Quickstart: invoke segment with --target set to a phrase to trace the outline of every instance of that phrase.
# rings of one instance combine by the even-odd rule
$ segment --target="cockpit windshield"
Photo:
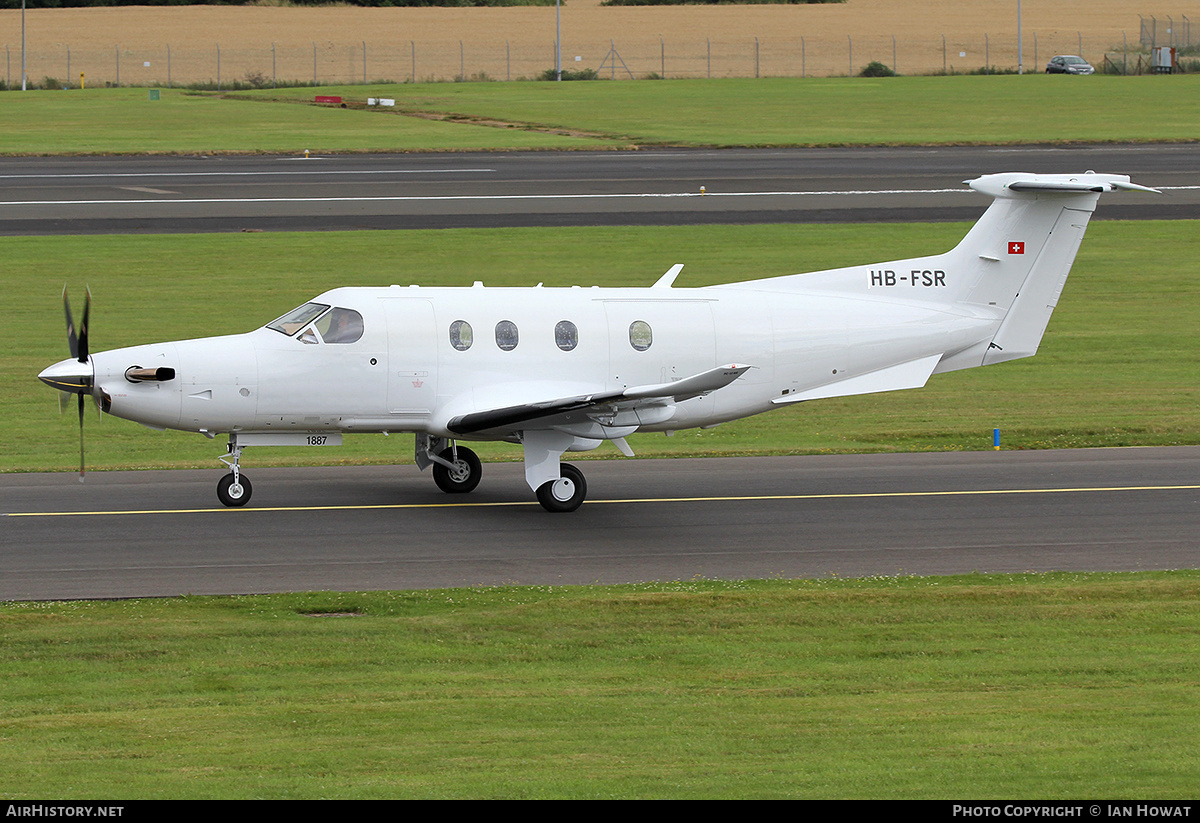
[[[362,337],[364,328],[362,315],[356,310],[338,307],[331,307],[327,304],[315,303],[308,303],[303,305],[267,325],[268,328],[292,337],[303,330],[298,339],[302,342],[312,344],[323,342],[327,344],[347,344],[356,342]]]
[[[308,324],[328,310],[330,306],[326,304],[315,303],[309,302],[295,309],[267,325],[267,328],[277,331],[289,337],[293,336]]]

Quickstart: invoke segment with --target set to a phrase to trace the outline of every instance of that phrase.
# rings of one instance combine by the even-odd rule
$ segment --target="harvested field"
[[[294,82],[340,83],[523,79],[554,67],[555,8],[314,8],[193,6],[31,10],[27,12],[28,82],[41,86],[47,78],[75,86],[83,74],[87,84],[164,85]],[[960,0],[849,0],[845,4],[809,6],[602,7],[597,0],[568,0],[561,12],[564,70],[591,68],[611,78],[848,75],[875,59],[905,74],[972,71],[987,66],[1014,70],[1018,65],[1016,2],[965,3]],[[1096,63],[1108,52],[1138,51],[1144,33],[1162,45],[1200,41],[1190,30],[1190,18],[1200,18],[1197,4],[1166,0],[1142,9],[1123,0],[1026,0],[1022,20],[1024,69],[1039,72],[1053,53],[1079,53]],[[20,87],[20,10],[0,10],[0,37],[6,44],[6,82]]]

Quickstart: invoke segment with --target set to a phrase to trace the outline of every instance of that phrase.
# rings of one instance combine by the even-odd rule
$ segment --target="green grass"
[[[132,798],[1120,798],[1194,799],[1200,767],[1200,665],[1196,653],[1200,573],[1167,573],[675,583],[573,588],[489,588],[398,593],[351,593],[0,605],[0,673],[6,688],[0,712],[0,798]]]
[[[245,153],[361,152],[511,148],[516,149],[560,149],[604,147],[609,141],[577,138],[525,130],[503,130],[465,123],[451,123],[330,107],[258,102],[163,89],[159,101],[150,101],[147,89],[91,89],[83,90],[0,93],[0,154],[17,155],[106,154],[198,154]],[[331,93],[320,89],[306,89],[304,98],[311,101],[315,93]]]
[[[86,283],[93,292],[92,349],[251,330],[334,285],[468,285],[477,278],[490,285],[649,285],[674,262],[687,263],[677,285],[692,286],[940,251],[953,245],[967,229],[963,224],[855,226],[786,225],[647,228],[591,228],[2,238],[8,317],[0,341],[1,471],[71,470],[78,462],[75,414],[58,412],[57,393],[36,380],[38,370],[67,356],[60,293],[64,283],[70,286],[78,316]],[[815,402],[702,431],[633,436],[631,443],[640,456],[703,456],[840,452],[987,449],[998,427],[1006,448],[1200,444],[1200,382],[1196,377],[1195,352],[1200,346],[1200,282],[1186,262],[1200,257],[1200,233],[1192,221],[1093,222],[1039,354],[1032,359],[934,377],[923,390]],[[157,431],[92,412],[87,418],[88,464],[94,469],[213,466],[222,445],[193,434]],[[324,463],[401,463],[411,461],[411,439],[357,435],[339,449],[253,449],[245,459],[248,466]],[[519,459],[519,449],[496,443],[480,449],[487,459]],[[616,451],[602,447],[591,456],[614,457]]]
[[[0,154],[269,152],[274,153],[500,149],[622,148],[637,145],[739,146],[1194,141],[1200,116],[1200,74],[1159,77],[1070,77],[1036,75],[801,79],[792,78],[551,83],[547,82],[405,84],[245,91],[223,95],[163,89],[161,101],[150,101],[146,89],[102,89],[0,93]],[[352,107],[345,109],[307,105],[317,93],[344,96]],[[398,103],[396,109],[365,109],[366,97],[391,97]],[[445,122],[405,115],[416,111],[450,117]]]

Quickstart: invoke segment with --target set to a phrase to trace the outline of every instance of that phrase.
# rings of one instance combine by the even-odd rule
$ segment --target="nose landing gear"
[[[239,464],[242,448],[237,441],[237,436],[231,434],[227,454],[218,459],[230,468],[230,473],[221,478],[217,485],[217,497],[222,504],[228,507],[237,507],[244,506],[250,499],[252,492],[252,486],[248,478],[241,474]]]

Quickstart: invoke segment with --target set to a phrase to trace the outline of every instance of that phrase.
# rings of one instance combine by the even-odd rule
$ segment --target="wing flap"
[[[730,384],[751,367],[729,363],[677,381],[521,404],[473,412],[452,418],[446,428],[454,434],[464,435],[499,429],[516,430],[533,421],[541,421],[543,427],[551,425],[551,418],[606,407],[613,411],[632,409],[669,402],[679,402],[715,391]]]

